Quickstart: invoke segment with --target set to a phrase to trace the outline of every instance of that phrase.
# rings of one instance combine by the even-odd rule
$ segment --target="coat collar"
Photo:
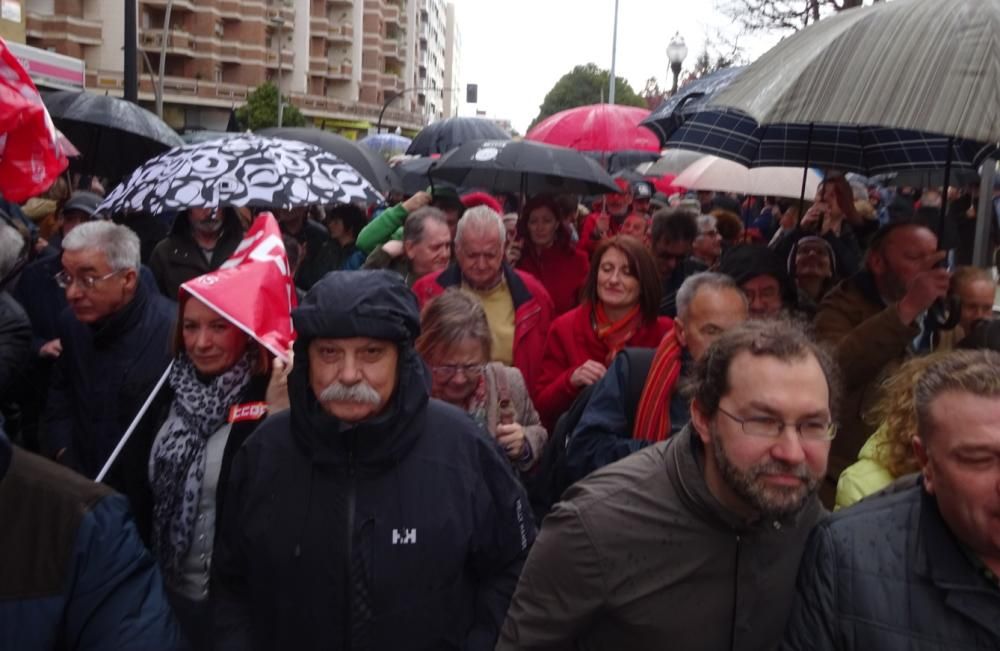
[[[534,298],[533,296],[520,276],[510,265],[505,262],[502,265],[502,272],[511,295],[515,310]],[[462,286],[462,274],[457,262],[453,262],[434,279],[440,287],[446,288]]]

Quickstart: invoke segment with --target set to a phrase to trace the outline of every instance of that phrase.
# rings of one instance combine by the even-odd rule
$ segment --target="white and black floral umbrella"
[[[329,205],[356,202],[368,203],[381,201],[382,197],[355,169],[332,154],[310,144],[247,134],[242,136],[204,142],[176,148],[147,161],[109,194],[98,210],[108,213],[146,212],[154,214],[196,207],[211,208],[226,206],[283,209],[312,205]]]

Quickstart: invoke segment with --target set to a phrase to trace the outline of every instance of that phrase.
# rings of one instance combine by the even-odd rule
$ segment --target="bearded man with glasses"
[[[57,319],[57,333],[62,349],[51,376],[42,429],[42,449],[53,458],[90,478],[95,477],[170,361],[169,343],[176,311],[172,303],[140,281],[140,241],[128,227],[107,222],[88,222],[73,229],[63,240],[62,269],[54,278],[65,291],[69,307]]]
[[[832,360],[795,325],[777,320],[750,321],[722,334],[698,361],[690,385],[692,423],[675,436],[597,471],[569,489],[546,520],[525,565],[497,649],[750,649],[773,649],[780,641],[794,597],[796,571],[811,528],[825,515],[815,492],[824,475],[831,441],[837,431],[831,416],[836,410],[838,384]]]

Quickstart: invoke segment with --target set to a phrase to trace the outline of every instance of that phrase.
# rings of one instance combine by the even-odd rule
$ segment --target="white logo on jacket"
[[[416,544],[417,538],[417,532],[416,528],[410,529],[405,529],[404,527],[401,534],[399,529],[392,529],[392,545],[399,545]]]

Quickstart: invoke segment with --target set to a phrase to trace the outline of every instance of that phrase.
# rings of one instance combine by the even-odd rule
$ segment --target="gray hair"
[[[103,253],[113,271],[132,269],[138,270],[141,264],[139,237],[126,226],[103,221],[85,223],[73,228],[63,241],[62,248],[67,251],[77,251],[85,249],[96,249]]]
[[[702,272],[693,275],[684,280],[676,295],[677,319],[685,320],[691,304],[698,293],[704,288],[710,288],[717,291],[724,290],[731,290],[741,297],[744,304],[748,306],[747,298],[731,276],[714,272]]]
[[[448,222],[444,212],[437,208],[431,206],[427,206],[416,210],[407,217],[404,223],[403,232],[403,241],[418,243],[423,239],[427,220],[435,221],[447,228]]]
[[[18,230],[4,222],[0,221],[0,279],[4,278],[13,270],[16,265],[24,247],[24,238]]]
[[[454,243],[456,248],[460,248],[462,238],[465,231],[470,229],[477,232],[482,232],[492,228],[497,229],[501,247],[505,244],[506,236],[505,226],[499,214],[487,206],[476,206],[465,211],[458,223]]]
[[[927,442],[939,424],[935,423],[931,415],[932,402],[942,394],[948,392],[962,393],[980,397],[997,399],[1000,395],[1000,353],[992,350],[963,350],[949,353],[930,363],[916,382],[913,391],[913,402],[916,409],[917,433]]]
[[[718,219],[715,216],[707,214],[701,214],[696,219],[697,226],[700,234],[703,229],[710,228],[716,228]]]

